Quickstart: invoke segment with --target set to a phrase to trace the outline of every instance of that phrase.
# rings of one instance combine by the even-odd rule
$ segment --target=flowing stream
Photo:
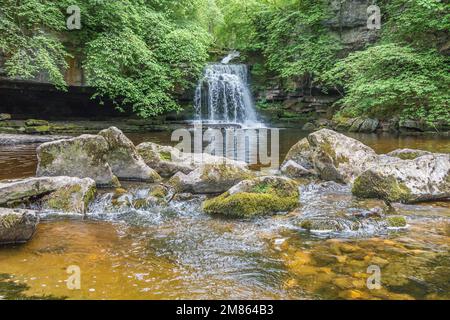
[[[202,196],[183,201],[174,200],[167,206],[158,206],[137,209],[132,206],[114,207],[110,204],[113,190],[102,190],[90,208],[86,218],[45,213],[34,238],[25,245],[4,247],[0,249],[0,296],[5,298],[164,299],[329,299],[334,298],[403,299],[449,299],[450,285],[450,204],[446,202],[435,202],[412,205],[396,205],[398,212],[407,218],[408,227],[399,229],[389,228],[375,221],[363,223],[354,231],[348,215],[363,214],[380,205],[378,201],[359,201],[353,197],[347,187],[333,183],[303,182],[298,209],[290,213],[248,220],[230,219],[208,216],[201,211]],[[381,154],[400,147],[423,148],[431,151],[450,152],[449,138],[405,137],[370,135],[354,135]],[[0,179],[32,176],[36,166],[35,145],[23,146],[1,146],[0,151]],[[309,232],[301,228],[302,220],[312,218],[325,219],[337,228],[329,232]],[[282,157],[292,145],[307,133],[291,129],[281,131],[281,148]],[[381,266],[381,290],[369,290],[366,286],[368,265]],[[66,270],[71,265],[80,266],[82,278],[80,290],[69,290],[65,282],[68,277]],[[168,145],[170,137],[168,133],[129,134],[135,144],[146,140]],[[128,183],[124,185],[131,198],[145,197],[149,185]]]

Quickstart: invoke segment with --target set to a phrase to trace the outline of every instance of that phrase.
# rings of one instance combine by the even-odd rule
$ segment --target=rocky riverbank
[[[450,154],[436,154],[420,150],[397,150],[386,155],[378,155],[369,147],[356,140],[331,130],[323,129],[312,133],[292,147],[281,167],[279,174],[269,175],[249,169],[245,163],[211,155],[183,153],[174,148],[145,142],[136,147],[119,129],[112,127],[93,135],[85,135],[43,143],[37,149],[39,163],[36,178],[2,181],[0,185],[1,205],[4,209],[1,216],[1,244],[27,240],[30,228],[22,228],[22,223],[9,223],[11,215],[26,214],[22,212],[7,211],[17,208],[39,212],[49,211],[68,214],[86,214],[95,199],[107,197],[112,207],[126,207],[145,208],[168,205],[172,201],[188,201],[195,198],[203,200],[203,212],[216,216],[226,216],[244,218],[293,212],[306,204],[301,201],[301,190],[312,183],[328,190],[328,183],[333,182],[351,190],[356,201],[364,202],[366,197],[376,199],[369,205],[362,205],[356,214],[338,217],[305,217],[299,226],[306,230],[330,230],[339,231],[344,224],[355,230],[369,222],[386,227],[403,227],[407,225],[404,217],[396,215],[395,202],[405,203],[435,200],[448,200],[450,196]],[[130,191],[120,186],[126,181],[135,181],[136,187]],[[24,230],[23,236],[18,237],[13,230]],[[117,188],[111,193],[106,188]]]

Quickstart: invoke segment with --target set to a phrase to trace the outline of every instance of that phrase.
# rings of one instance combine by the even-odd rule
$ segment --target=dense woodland
[[[397,115],[404,119],[424,119],[431,124],[438,122],[450,125],[449,103],[450,99],[449,48],[450,3],[443,0],[392,0],[374,1],[382,10],[382,27],[378,40],[357,51],[345,52],[336,36],[330,31],[325,22],[331,17],[330,0],[124,0],[119,1],[107,0],[0,0],[0,51],[6,59],[4,67],[8,76],[23,79],[31,79],[44,72],[53,84],[65,91],[64,70],[68,67],[66,59],[72,55],[82,56],[88,84],[96,89],[96,97],[114,100],[118,108],[130,104],[137,115],[147,117],[178,109],[177,93],[192,87],[214,52],[235,49],[241,51],[244,57],[256,56],[261,57],[251,70],[258,76],[276,77],[288,91],[292,81],[306,81],[325,90],[334,89],[342,93],[342,97],[336,104],[337,116],[352,117],[362,115],[382,117]],[[80,7],[82,28],[74,32],[66,29],[67,7],[75,4]]]

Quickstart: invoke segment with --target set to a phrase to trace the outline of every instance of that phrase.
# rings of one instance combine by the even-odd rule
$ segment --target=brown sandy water
[[[45,215],[33,239],[25,245],[0,248],[0,274],[8,275],[0,278],[0,295],[5,298],[34,297],[45,297],[77,299],[332,299],[450,299],[450,205],[447,201],[414,205],[398,205],[397,210],[407,218],[408,228],[383,230],[369,224],[363,232],[311,233],[299,228],[299,220],[303,215],[314,214],[332,215],[336,212],[353,210],[360,207],[345,188],[325,197],[305,191],[301,207],[293,213],[251,220],[232,220],[207,216],[200,211],[200,200],[172,204],[169,208],[131,209],[113,212],[107,210],[107,201],[100,197],[92,207],[87,219]],[[440,138],[361,135],[355,136],[382,154],[397,148],[419,148],[437,152],[450,152],[450,139]],[[36,145],[24,146],[0,147],[0,179],[32,176],[36,165],[34,150]],[[381,268],[381,289],[369,290],[366,285],[367,267],[375,264]],[[72,265],[79,266],[81,271],[81,290],[71,290],[66,287],[67,268]],[[288,148],[306,134],[300,131],[288,130],[281,132],[281,153],[285,154]],[[150,133],[145,135],[129,134],[136,143],[148,140],[168,144],[168,133]]]

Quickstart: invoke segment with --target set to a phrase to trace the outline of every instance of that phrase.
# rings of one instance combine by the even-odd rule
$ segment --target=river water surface
[[[363,213],[379,203],[358,200],[353,198],[348,187],[332,183],[306,183],[301,188],[301,203],[298,209],[288,214],[249,220],[234,220],[207,216],[200,211],[202,197],[172,203],[167,207],[155,207],[142,210],[131,208],[116,210],[110,208],[110,190],[103,190],[91,207],[87,218],[65,217],[48,214],[44,216],[33,239],[27,245],[0,247],[0,297],[11,298],[160,299],[450,299],[450,202],[437,202],[412,205],[396,205],[396,210],[407,218],[408,227],[400,229],[387,229],[374,224],[363,225],[356,231],[344,227],[336,232],[312,233],[300,228],[300,221],[306,216],[322,216],[341,221],[342,216],[351,213]],[[386,135],[359,135],[355,137],[382,154],[398,148],[417,148],[437,152],[450,152],[450,138],[398,137]],[[0,179],[33,176],[36,168],[35,145],[19,146],[0,146]],[[290,147],[307,133],[296,130],[281,130],[281,159]],[[69,290],[66,285],[67,268],[72,265],[79,266],[81,271],[81,290]],[[146,141],[169,144],[169,134],[165,133],[128,134],[135,143]],[[371,265],[379,266],[381,271],[381,289],[367,289],[367,268]],[[146,187],[130,183],[123,186],[138,193]]]

